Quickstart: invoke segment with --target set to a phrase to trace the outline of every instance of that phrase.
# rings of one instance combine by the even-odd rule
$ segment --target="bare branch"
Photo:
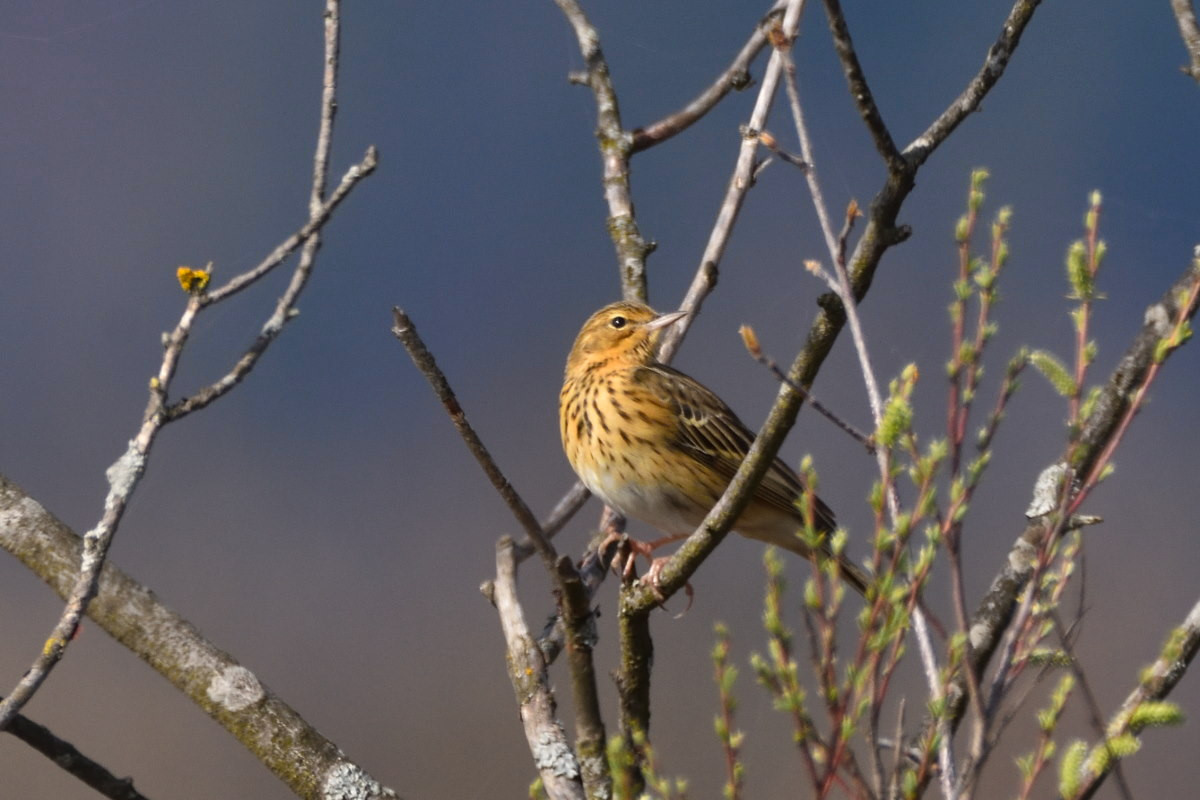
[[[1171,0],[1171,6],[1176,18],[1184,44],[1189,54],[1190,64],[1181,68],[1182,71],[1200,83],[1200,26],[1190,0]]]
[[[414,363],[429,382],[465,443],[539,552],[557,586],[561,599],[560,632],[570,652],[572,684],[576,703],[577,743],[582,764],[577,764],[570,748],[558,752],[558,743],[546,743],[555,764],[543,765],[537,739],[529,741],[551,797],[572,797],[577,784],[590,798],[610,795],[611,782],[605,758],[605,732],[599,708],[591,648],[595,636],[590,613],[590,593],[568,558],[559,559],[555,549],[525,502],[507,480],[471,426],[446,379],[405,312],[395,307],[393,333],[403,343]],[[537,651],[538,672],[544,679],[547,660],[525,629],[523,614],[515,591],[516,547],[508,536],[498,543],[498,574],[488,594],[500,612],[509,646],[509,664],[520,703],[526,702],[515,666],[520,663],[533,670],[522,650],[527,645]],[[587,492],[571,491],[559,504],[550,521],[557,527],[587,499]],[[549,788],[556,782],[547,778],[547,770],[560,769],[568,757],[576,770],[573,782],[562,784],[560,796]],[[547,682],[545,690],[551,704],[547,711],[540,701],[529,708],[529,715],[553,714],[553,697]],[[512,584],[510,599],[504,596],[506,580]],[[533,735],[532,720],[526,716],[527,735]],[[544,731],[544,726],[544,720],[534,726]]]
[[[368,798],[396,798],[394,791],[384,788],[261,683],[255,674],[201,636],[194,626],[164,605],[153,592],[110,564],[103,565],[96,595],[86,612],[98,626],[157,671],[237,739],[300,798],[339,796],[330,789],[357,787],[362,793],[341,795]],[[0,475],[0,546],[16,557],[61,596],[68,596],[88,544],[17,486]]]
[[[848,267],[852,280],[855,299],[861,300],[873,280],[874,273],[886,249],[907,239],[911,232],[908,227],[896,225],[900,208],[914,187],[917,170],[966,115],[975,109],[1001,76],[1040,0],[1018,0],[1011,10],[998,40],[990,50],[984,66],[959,97],[927,130],[903,151],[904,168],[891,170],[884,185],[872,200],[867,216],[867,224],[850,258]]]
[[[682,343],[688,328],[707,296],[716,286],[721,259],[746,196],[754,181],[759,134],[764,130],[784,64],[777,50],[768,62],[750,119],[742,132],[742,142],[731,179],[698,267],[680,308],[689,312],[688,316],[665,331],[660,341],[659,357],[664,363],[669,362]],[[794,21],[786,17],[774,34],[785,37],[789,47],[794,39],[803,5],[803,0],[795,10]],[[789,2],[788,8],[789,14],[795,4]]]
[[[447,380],[405,312],[396,306],[393,310],[394,322],[392,332],[404,345],[414,363],[428,381],[450,417],[452,422],[474,457],[537,549],[552,574],[556,571],[557,554],[532,512],[504,475],[466,418],[465,414]]]
[[[963,91],[950,105],[926,130],[904,149],[903,156],[913,167],[922,164],[962,121],[970,113],[977,109],[982,100],[1003,74],[1025,28],[1039,5],[1041,0],[1017,0],[1004,23],[999,36],[986,55],[984,63],[980,70]]]
[[[587,69],[581,81],[591,88],[595,96],[597,108],[597,134],[603,166],[603,183],[605,199],[609,210],[608,229],[616,249],[621,278],[622,294],[625,299],[647,302],[645,259],[655,246],[643,238],[637,225],[630,188],[629,159],[633,138],[622,126],[617,98],[606,61],[600,46],[599,35],[576,0],[555,0],[574,30]]]
[[[360,162],[347,170],[338,186],[330,196],[300,229],[281,243],[255,267],[237,276],[220,288],[201,296],[201,306],[213,305],[246,288],[270,272],[325,225],[332,213],[359,181],[372,173],[378,164],[378,154],[374,147],[369,147]]]
[[[619,539],[612,539],[603,551],[597,546],[589,547],[576,570],[589,604],[611,570],[613,559],[620,553],[621,543]],[[566,645],[567,631],[562,614],[558,612],[547,624],[538,638],[538,643],[548,666],[553,663]]]
[[[518,703],[528,745],[548,795],[553,800],[585,800],[579,765],[556,715],[556,705],[544,659],[528,629],[516,590],[516,566],[511,538],[503,537],[497,545],[497,575],[494,586],[494,597],[506,643],[509,675]]]
[[[766,367],[777,380],[788,385],[802,396],[809,406],[864,446],[868,453],[875,454],[875,445],[869,437],[844,420],[818,400],[814,395],[803,387],[791,381],[773,358],[762,351],[755,333],[748,325],[743,325],[739,330],[749,353],[756,361]]]
[[[300,262],[284,294],[280,297],[272,314],[264,323],[254,342],[226,375],[192,395],[169,406],[166,410],[167,421],[173,421],[205,407],[234,388],[247,376],[267,349],[280,334],[284,326],[296,316],[295,304],[312,270],[320,230],[328,220],[332,211],[360,180],[373,172],[378,162],[375,149],[370,147],[360,162],[350,168],[329,200],[320,204],[309,223],[278,246],[260,265],[236,278],[214,293],[200,296],[201,308],[206,307],[239,291],[269,272],[297,247],[303,244]]]
[[[733,89],[741,90],[747,88],[751,82],[748,67],[767,43],[767,29],[772,23],[773,18],[785,6],[785,0],[778,0],[756,27],[752,35],[729,67],[708,87],[685,107],[663,119],[632,132],[631,153],[636,153],[661,143],[686,129],[705,115]]]
[[[570,664],[570,672],[575,714],[575,746],[585,793],[592,799],[612,797],[612,780],[607,758],[607,738],[599,701],[592,650],[597,638],[589,588],[566,556],[560,559],[558,572],[559,584],[562,588],[561,615],[566,636],[566,648]]]
[[[825,7],[835,48],[841,61],[851,94],[862,118],[874,140],[876,148],[891,173],[904,168],[903,157],[898,150],[875,102],[853,45],[839,0],[825,0]]]
[[[332,143],[333,125],[337,110],[336,94],[340,43],[340,0],[326,0],[324,15],[324,59],[320,118],[317,143],[315,149],[309,208],[311,217],[316,217],[320,212],[324,200]]]
[[[41,651],[9,695],[0,702],[0,729],[5,729],[41,686],[63,656],[97,590],[107,551],[132,495],[143,474],[148,453],[163,424],[162,404],[166,383],[157,379],[151,383],[151,398],[145,419],[136,437],[130,441],[127,450],[106,472],[109,488],[105,501],[103,514],[98,524],[84,535],[79,571],[70,591],[66,593],[66,602],[64,610]],[[159,374],[170,378],[198,307],[197,299],[193,295],[171,339]]]

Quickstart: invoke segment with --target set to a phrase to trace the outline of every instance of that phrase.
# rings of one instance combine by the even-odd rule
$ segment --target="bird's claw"
[[[671,557],[660,557],[652,560],[650,567],[645,576],[641,577],[641,583],[651,591],[655,598],[657,603],[663,610],[667,610],[665,604],[667,597],[662,593],[660,579],[662,570]],[[683,587],[688,600],[685,610],[674,616],[678,618],[686,614],[690,609],[694,600],[694,590],[689,581],[685,583]]]
[[[666,597],[661,590],[660,575],[670,556],[653,558],[652,554],[657,548],[683,537],[672,536],[650,542],[646,542],[632,538],[615,526],[606,526],[606,535],[599,546],[599,552],[604,552],[616,542],[618,549],[611,562],[613,571],[621,576],[623,583],[627,585],[637,579],[636,570],[636,560],[639,555],[645,557],[649,562],[649,567],[645,575],[638,580],[654,594],[657,604],[665,610]],[[694,600],[694,591],[689,581],[683,587],[688,599],[687,607],[677,617],[687,613],[690,609]]]

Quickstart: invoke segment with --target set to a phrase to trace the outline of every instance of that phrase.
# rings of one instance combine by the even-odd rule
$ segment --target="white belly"
[[[592,470],[581,470],[578,475],[592,493],[627,517],[643,521],[670,535],[689,534],[698,526],[709,509],[703,508],[691,501],[681,492],[671,487],[645,487],[632,482],[620,480],[610,473],[602,473]]]

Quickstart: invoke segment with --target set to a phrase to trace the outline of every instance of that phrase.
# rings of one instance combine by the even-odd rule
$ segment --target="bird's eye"
[[[610,323],[613,328],[618,329],[622,328],[627,324],[627,319],[623,316],[616,316],[611,319]]]

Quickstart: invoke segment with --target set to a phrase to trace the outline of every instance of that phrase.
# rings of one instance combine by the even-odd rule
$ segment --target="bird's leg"
[[[612,561],[614,572],[619,572],[626,582],[633,579],[637,555],[645,557],[653,569],[655,561],[652,557],[653,551],[667,544],[685,538],[687,533],[669,535],[649,542],[644,542],[628,536],[625,532],[625,517],[616,510],[606,505],[600,521],[600,529],[605,535],[598,547],[598,552],[603,552],[615,542],[620,541],[622,549],[628,549],[629,555],[623,559],[623,566],[618,569],[618,564],[621,559],[620,552]]]
[[[624,528],[626,520],[622,514],[606,504],[602,513],[600,524],[600,529],[605,535],[597,548],[597,552],[604,553],[613,543],[618,543],[619,548],[611,562],[614,572],[618,572],[627,577],[634,559],[634,554],[624,557],[622,552],[627,548],[634,549],[633,540],[626,536]],[[618,565],[624,559],[625,563],[624,569],[619,569]]]
[[[618,537],[624,537],[623,541],[630,551],[621,572],[623,579],[627,582],[634,577],[636,557],[641,554],[650,564],[650,569],[647,576],[661,571],[662,565],[658,562],[665,562],[668,557],[652,558],[653,552],[664,545],[686,538],[688,534],[680,534],[668,536],[648,542],[638,540],[621,533]],[[613,534],[609,534],[606,542],[611,541]]]
[[[659,588],[659,575],[669,556],[655,558],[651,556],[655,550],[667,544],[687,538],[688,532],[668,535],[649,542],[638,540],[627,535],[624,529],[625,517],[607,505],[602,514],[600,526],[605,535],[596,551],[603,553],[615,542],[619,542],[619,547],[628,553],[624,557],[620,550],[611,562],[614,572],[620,574],[624,582],[629,583],[635,578],[636,560],[638,555],[645,557],[649,563],[649,569],[642,579],[652,590],[661,607],[666,601]],[[688,598],[688,604],[683,613],[690,609],[694,598],[693,588],[688,582],[684,588]]]

